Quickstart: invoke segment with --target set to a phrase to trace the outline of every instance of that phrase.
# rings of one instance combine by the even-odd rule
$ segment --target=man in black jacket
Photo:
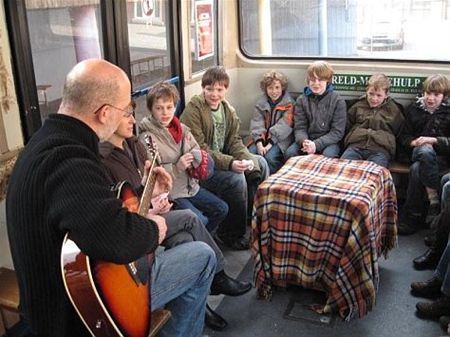
[[[19,157],[11,177],[6,202],[7,224],[10,247],[19,283],[21,313],[35,335],[42,336],[89,336],[88,332],[72,306],[64,289],[60,268],[60,252],[63,239],[67,232],[84,253],[94,260],[104,260],[120,264],[129,263],[154,250],[165,237],[166,227],[164,219],[155,215],[144,217],[128,212],[110,189],[107,177],[98,155],[98,142],[108,138],[116,129],[123,116],[132,110],[130,99],[131,86],[126,74],[119,68],[105,61],[91,59],[79,63],[67,74],[61,105],[57,114],[50,116],[39,131],[34,135]],[[207,245],[199,242],[192,242],[172,249],[157,256],[151,272],[153,309],[166,305],[171,309],[172,317],[160,332],[158,336],[201,336],[206,299],[214,273],[216,263],[214,253]],[[155,190],[170,188],[170,180],[160,171],[154,170],[159,178]]]

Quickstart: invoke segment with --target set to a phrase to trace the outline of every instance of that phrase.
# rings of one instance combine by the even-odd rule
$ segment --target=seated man
[[[33,333],[38,336],[78,337],[91,335],[73,307],[66,292],[61,275],[60,258],[63,239],[67,232],[80,249],[92,259],[124,264],[134,261],[148,253],[153,252],[165,236],[167,227],[162,217],[150,214],[146,217],[128,211],[110,189],[108,179],[98,154],[98,141],[108,139],[117,128],[124,115],[132,110],[130,99],[131,85],[125,72],[116,66],[103,60],[91,59],[80,62],[67,75],[58,114],[49,116],[40,130],[36,132],[19,157],[10,179],[6,203],[6,213],[9,241],[13,260],[19,283],[21,313]],[[157,336],[201,336],[203,331],[206,299],[216,269],[216,258],[211,248],[203,242],[190,242],[157,255],[151,271],[151,298],[153,310],[166,305],[171,311],[172,316]],[[161,169],[156,169],[157,180],[155,192],[171,188],[170,177]]]
[[[153,206],[151,212],[162,216],[167,222],[167,233],[162,245],[171,249],[185,242],[202,241],[208,244],[215,252],[217,264],[211,288],[211,295],[223,294],[233,296],[239,296],[249,291],[252,285],[248,282],[241,282],[231,278],[225,273],[224,268],[225,261],[222,252],[213,239],[207,229],[197,216],[189,209],[182,209],[170,210],[173,204],[168,201],[167,192],[152,199]],[[134,116],[130,113],[129,115],[124,115],[116,131],[104,142],[100,144],[100,152],[103,162],[108,170],[112,182],[116,183],[125,180],[131,183],[137,191],[142,190],[141,184],[145,184],[148,174],[146,174],[151,163],[147,158],[147,148],[133,136],[133,129],[135,122]],[[226,327],[227,322],[207,305],[205,321],[206,325],[215,330],[221,330]],[[185,257],[179,256],[180,261]]]

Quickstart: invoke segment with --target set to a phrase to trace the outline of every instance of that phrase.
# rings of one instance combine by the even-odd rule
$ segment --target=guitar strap
[[[144,256],[140,258],[135,262],[137,271],[137,276],[139,280],[142,284],[146,284],[148,281],[151,270],[149,269],[151,268],[148,259],[147,261],[147,256]]]

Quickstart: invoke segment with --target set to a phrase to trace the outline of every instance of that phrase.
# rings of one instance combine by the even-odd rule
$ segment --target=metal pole
[[[271,17],[270,0],[257,0],[258,21],[259,43],[261,55],[272,55],[272,38]]]
[[[323,56],[327,56],[328,52],[327,48],[328,44],[327,19],[327,0],[320,0],[319,3],[319,55]]]

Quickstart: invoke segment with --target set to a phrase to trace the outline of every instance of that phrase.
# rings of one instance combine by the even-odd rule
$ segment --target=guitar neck
[[[144,187],[144,190],[141,197],[139,208],[137,213],[142,216],[146,216],[150,208],[152,195],[154,187],[155,187],[156,179],[156,174],[154,174],[154,168],[156,164],[156,157],[155,155],[152,159],[151,165],[148,178]]]

